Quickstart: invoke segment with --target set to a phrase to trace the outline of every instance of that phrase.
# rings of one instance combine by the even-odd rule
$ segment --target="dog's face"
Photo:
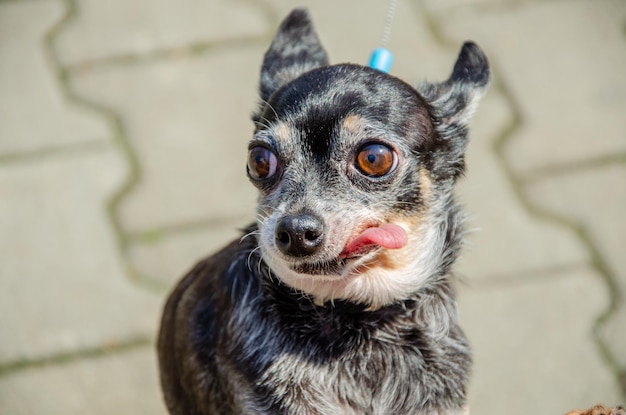
[[[366,67],[348,64],[328,66],[326,55],[318,41],[306,12],[296,9],[286,18],[265,57],[261,75],[261,106],[255,118],[257,127],[249,146],[247,171],[251,180],[260,191],[257,235],[262,256],[275,275],[288,285],[310,295],[318,302],[340,299],[366,304],[375,308],[410,296],[438,271],[444,256],[446,233],[446,211],[451,203],[452,185],[462,172],[467,122],[488,79],[488,65],[477,45],[466,44],[449,80],[441,84],[423,86],[422,93],[396,78]]]

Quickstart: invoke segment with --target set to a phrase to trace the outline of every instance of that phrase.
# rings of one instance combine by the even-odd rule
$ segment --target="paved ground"
[[[242,162],[252,125],[247,119],[256,102],[255,91],[260,60],[278,22],[294,4],[287,0],[134,0],[2,0],[0,8],[0,414],[163,414],[152,343],[165,293],[193,262],[235,236],[235,229],[253,218],[254,191],[244,177]],[[557,1],[489,0],[399,0],[390,46],[398,60],[392,72],[410,81],[445,79],[463,40],[474,39],[486,49],[494,68],[494,81],[473,125],[469,155],[469,173],[458,191],[476,228],[459,268],[465,277],[460,292],[461,317],[475,348],[476,362],[470,397],[474,414],[560,414],[574,407],[626,401],[626,101],[626,3],[622,0]],[[364,62],[379,39],[386,2],[319,0],[310,4],[319,32],[334,61]]]

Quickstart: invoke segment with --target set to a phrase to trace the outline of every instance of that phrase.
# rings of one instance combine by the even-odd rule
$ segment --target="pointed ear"
[[[282,22],[268,50],[265,55],[261,70],[260,85],[260,93],[262,101],[267,101],[272,93],[278,88],[308,71],[328,64],[328,58],[315,32],[309,14],[306,9],[294,9]]]
[[[417,88],[429,105],[435,128],[437,133],[433,141],[433,148],[429,156],[432,172],[441,177],[451,177],[455,179],[463,173],[465,165],[464,156],[467,143],[467,137],[468,125],[488,84],[490,75],[489,63],[484,53],[475,43],[466,42],[463,46],[455,64],[451,75],[447,81],[437,84],[424,84]]]
[[[489,82],[490,70],[488,61],[482,50],[474,42],[465,42],[460,52],[451,75],[447,81],[439,84],[424,84],[417,88],[422,95],[433,107],[438,123],[439,132],[446,136],[458,129],[467,127]]]

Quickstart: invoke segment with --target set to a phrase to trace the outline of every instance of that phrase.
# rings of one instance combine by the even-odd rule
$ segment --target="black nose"
[[[278,223],[275,234],[276,245],[280,251],[286,255],[297,257],[302,257],[314,254],[320,246],[323,239],[324,225],[320,218],[314,215],[305,213],[294,215],[288,215],[282,218]]]

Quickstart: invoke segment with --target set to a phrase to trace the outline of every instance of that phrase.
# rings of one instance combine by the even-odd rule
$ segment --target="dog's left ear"
[[[424,84],[417,88],[422,95],[435,109],[438,120],[448,126],[455,125],[467,125],[474,113],[489,81],[490,73],[488,61],[482,50],[474,42],[466,42],[460,52],[451,75],[447,81],[439,84]]]
[[[470,121],[488,84],[490,76],[490,70],[487,58],[481,49],[474,42],[466,42],[460,52],[449,79],[442,83],[436,84],[428,83],[418,86],[417,90],[430,105],[438,137],[439,151],[445,151],[445,163],[455,178],[464,171],[464,154],[467,142],[467,128]]]
[[[275,90],[304,73],[318,67],[328,65],[327,55],[321,44],[312,24],[309,14],[306,9],[294,9],[282,22],[268,50],[265,55],[261,70],[260,85],[260,93],[262,101],[267,101]]]

